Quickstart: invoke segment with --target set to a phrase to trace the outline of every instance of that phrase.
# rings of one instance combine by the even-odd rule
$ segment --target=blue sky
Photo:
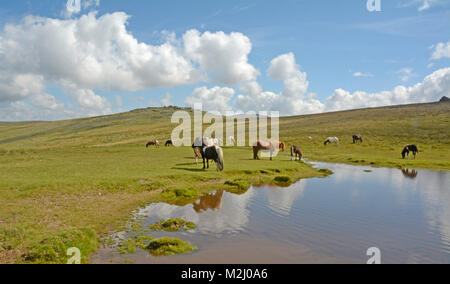
[[[261,72],[257,79],[263,90],[278,94],[283,92],[284,85],[282,80],[273,80],[266,72],[275,57],[292,52],[301,72],[305,72],[309,84],[307,94],[314,93],[317,99],[323,102],[335,93],[335,89],[342,89],[352,94],[358,91],[373,93],[389,91],[400,85],[407,87],[423,82],[425,77],[438,70],[449,67],[449,58],[444,56],[436,60],[430,59],[436,45],[450,41],[450,1],[431,1],[428,9],[419,11],[425,0],[381,0],[382,12],[369,12],[366,7],[366,0],[334,1],[329,0],[299,1],[288,0],[280,1],[211,1],[183,1],[102,0],[99,6],[92,6],[71,17],[75,19],[93,10],[98,11],[97,17],[107,14],[122,11],[131,16],[126,29],[139,41],[151,45],[164,44],[166,32],[172,32],[180,39],[187,30],[195,29],[202,33],[208,31],[212,33],[221,31],[227,34],[234,32],[242,33],[251,41],[252,49],[248,56],[248,62]],[[157,105],[168,92],[173,96],[173,104],[184,105],[186,96],[190,95],[194,89],[203,86],[210,88],[216,86],[233,88],[238,95],[240,91],[238,86],[205,80],[166,88],[145,88],[135,91],[129,91],[95,88],[94,92],[110,101],[112,113],[147,106],[152,102]],[[62,13],[67,1],[44,0],[40,1],[12,1],[0,0],[0,25],[20,25],[24,16],[31,15],[66,20]],[[68,96],[58,84],[50,80],[45,80],[46,91],[64,104],[76,104],[73,97]],[[118,95],[123,104],[116,104]]]

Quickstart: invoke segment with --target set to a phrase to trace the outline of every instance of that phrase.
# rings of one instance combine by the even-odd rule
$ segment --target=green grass
[[[174,232],[184,230],[192,230],[196,228],[196,227],[195,223],[181,219],[175,218],[167,220],[159,220],[161,221],[155,224],[151,224],[150,227],[153,231],[159,231]]]
[[[156,256],[168,256],[178,254],[183,254],[190,253],[196,250],[198,248],[191,244],[182,240],[174,238],[165,237],[163,238],[152,240],[148,246],[148,249],[151,255]]]
[[[154,138],[163,141],[170,138],[171,131],[176,125],[169,124],[174,108],[140,110],[116,115],[75,120],[47,122],[0,123],[0,234],[0,263],[22,262],[43,263],[65,263],[68,259],[64,250],[70,246],[80,246],[83,262],[89,262],[89,257],[98,245],[98,241],[112,231],[120,229],[129,221],[133,210],[153,202],[165,201],[176,204],[186,204],[213,189],[221,188],[238,194],[245,192],[250,184],[273,183],[276,177],[289,177],[293,182],[301,178],[330,175],[328,170],[318,171],[303,163],[293,162],[283,153],[272,161],[265,160],[253,161],[251,148],[224,148],[225,172],[216,173],[214,163],[210,170],[204,171],[194,163],[192,148],[144,148],[145,142]],[[440,103],[353,111],[285,118],[280,119],[280,138],[289,145],[301,145],[306,159],[362,165],[450,170],[450,103]],[[416,159],[401,159],[400,152],[405,144],[416,143],[421,151]],[[323,142],[329,136],[338,136],[342,142],[339,147],[332,146],[324,147]],[[364,138],[364,144],[352,144],[352,136],[359,132]]]

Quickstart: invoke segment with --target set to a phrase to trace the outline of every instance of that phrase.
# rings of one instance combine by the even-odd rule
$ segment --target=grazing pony
[[[173,146],[173,141],[172,140],[168,140],[167,142],[166,140],[165,147]]]
[[[291,145],[291,162],[293,159],[297,160],[297,156],[299,161],[301,160],[303,155],[301,147],[293,145],[292,147]]]
[[[272,160],[273,153],[276,151],[278,151],[279,143],[268,142],[262,141],[258,141],[254,143],[253,148],[253,155],[255,160],[259,160],[258,154],[260,150],[270,151],[270,160]]]
[[[224,165],[223,152],[221,147],[217,146],[207,146],[203,148],[202,147],[201,156],[202,154],[203,164],[203,169],[209,168],[209,160],[213,160],[216,164],[216,170],[219,171],[223,171],[224,169]],[[206,160],[206,165],[205,163]],[[206,166],[207,163],[207,168]]]
[[[284,152],[286,146],[284,142],[279,142],[279,149]]]
[[[416,154],[419,153],[418,147],[415,145],[408,145],[403,149],[402,154],[403,159],[404,159],[406,155],[407,156],[409,157],[410,152],[412,152],[414,156],[414,160],[416,158]]]
[[[328,143],[329,144],[335,143],[337,147],[339,144],[339,139],[336,137],[329,137],[324,143],[325,147]]]
[[[361,135],[360,134],[356,134],[354,135],[353,136],[353,144],[356,144],[357,140],[358,141],[362,143],[363,143],[363,140]]]
[[[160,144],[158,140],[154,139],[156,140],[152,140],[150,141],[146,144],[146,148],[151,147],[149,146],[154,146],[159,147]]]

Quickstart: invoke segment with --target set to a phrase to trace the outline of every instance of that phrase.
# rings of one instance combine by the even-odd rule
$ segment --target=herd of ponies
[[[209,169],[209,161],[211,160],[215,162],[217,171],[224,171],[224,157],[222,148],[218,145],[223,145],[222,139],[204,137],[202,138],[196,138],[192,146],[196,163],[198,165],[199,158],[203,160],[203,169]],[[286,148],[286,144],[284,142],[276,141],[258,141],[253,144],[253,157],[255,160],[259,160],[258,152],[263,151],[270,152],[270,160],[272,160],[273,152],[280,151],[284,152]],[[403,148],[401,155],[403,159],[410,156],[411,152],[415,159],[417,154],[419,151],[417,145],[408,145]],[[293,145],[290,147],[291,155],[291,160],[301,161],[303,157],[303,152],[300,146]],[[339,146],[339,137],[328,137],[324,143],[325,147],[329,144]],[[363,143],[363,138],[359,133],[352,136],[353,140],[353,144],[359,143]],[[161,143],[155,139],[150,141],[146,145],[147,148],[151,146],[159,147]],[[236,145],[235,137],[230,136],[228,139],[229,145]],[[165,147],[173,146],[172,140],[166,140]],[[307,139],[312,140],[311,135]]]

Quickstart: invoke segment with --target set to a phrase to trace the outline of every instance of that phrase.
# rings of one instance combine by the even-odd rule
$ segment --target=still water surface
[[[161,203],[153,204],[139,211],[139,215],[145,215],[145,224],[153,224],[161,219],[180,218],[195,222],[199,228],[191,232],[163,233],[151,233],[153,237],[167,236],[176,237],[194,243],[200,249],[192,254],[168,257],[152,257],[145,251],[139,251],[135,254],[122,256],[108,249],[101,249],[92,259],[94,263],[122,262],[127,258],[139,263],[366,263],[369,257],[365,255],[368,248],[377,246],[381,251],[382,263],[450,263],[450,172],[441,172],[422,170],[405,170],[322,163],[312,163],[317,167],[331,169],[335,174],[327,178],[304,179],[287,188],[267,186],[250,188],[243,196],[220,191],[216,191],[186,206],[178,206]]]

